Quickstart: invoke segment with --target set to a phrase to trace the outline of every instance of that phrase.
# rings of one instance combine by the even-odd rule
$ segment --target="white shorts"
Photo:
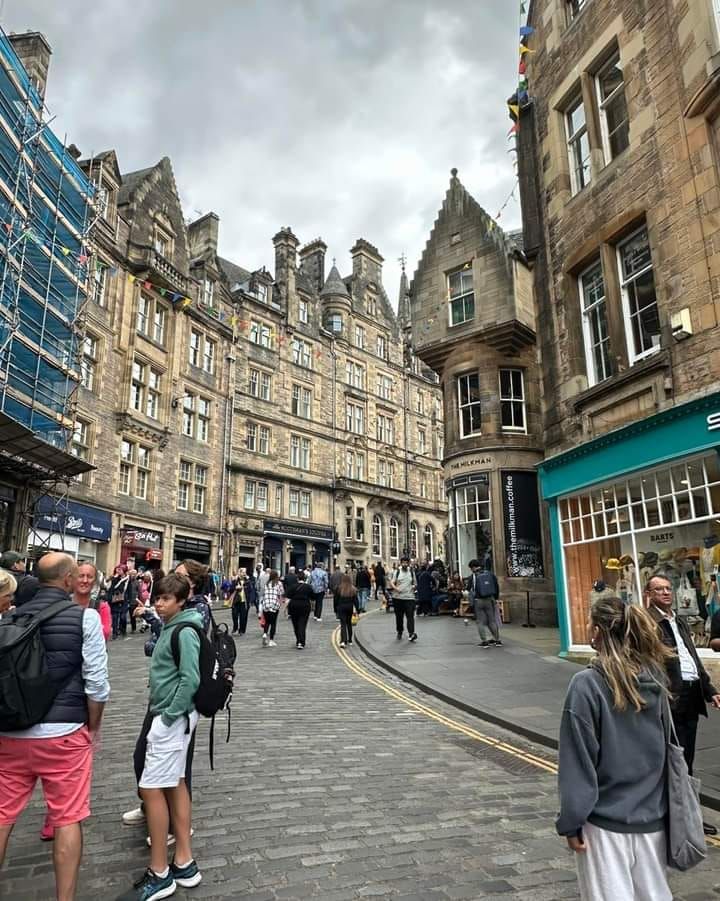
[[[198,713],[194,710],[188,717],[182,716],[169,727],[165,726],[160,715],[156,716],[148,733],[144,767],[139,783],[139,788],[176,788],[184,775],[189,744],[198,721]]]

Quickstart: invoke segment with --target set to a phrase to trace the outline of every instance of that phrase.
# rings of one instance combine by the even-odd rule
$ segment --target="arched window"
[[[372,522],[372,554],[375,556],[382,557],[382,520],[379,514],[374,514]]]
[[[425,528],[424,533],[424,547],[426,558],[430,561],[434,560],[434,532],[432,526],[428,523]]]
[[[394,517],[390,519],[389,528],[389,553],[390,557],[395,559],[399,557],[399,525],[397,520]]]
[[[418,553],[418,526],[416,521],[412,521],[410,525],[410,546],[409,551],[411,559],[417,559]]]

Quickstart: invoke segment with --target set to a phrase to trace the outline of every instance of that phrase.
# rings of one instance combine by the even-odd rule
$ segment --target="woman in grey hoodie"
[[[671,654],[658,638],[656,626],[645,610],[614,597],[596,600],[590,611],[590,643],[598,654],[589,667],[573,676],[568,690],[561,723],[558,778],[561,810],[556,823],[558,833],[566,837],[570,849],[575,852],[581,898],[588,901],[671,901],[672,895],[667,884],[665,821],[667,806],[665,765],[667,744],[663,719],[666,714],[665,662]]]

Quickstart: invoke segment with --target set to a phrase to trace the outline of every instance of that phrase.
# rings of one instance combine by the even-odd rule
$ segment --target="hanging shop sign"
[[[537,476],[534,472],[520,471],[502,471],[501,478],[507,577],[544,578],[540,517],[537,484]]]

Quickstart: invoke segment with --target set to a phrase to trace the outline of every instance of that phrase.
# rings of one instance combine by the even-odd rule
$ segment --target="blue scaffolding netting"
[[[89,237],[94,186],[46,122],[44,104],[5,33],[0,30],[0,411],[24,426],[49,443],[64,449],[68,447],[74,395],[78,387],[81,337],[80,318],[87,296],[91,255]]]

